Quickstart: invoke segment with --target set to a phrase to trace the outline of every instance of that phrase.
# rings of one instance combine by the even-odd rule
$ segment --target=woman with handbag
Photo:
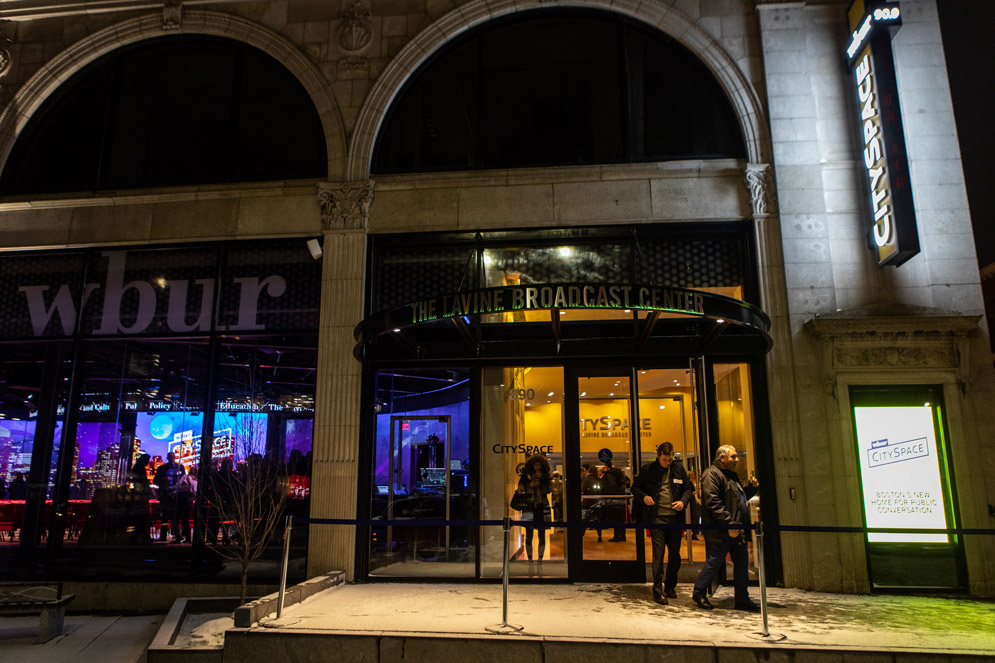
[[[518,495],[517,500],[522,506],[523,520],[525,515],[530,513],[533,526],[525,525],[525,545],[527,557],[530,563],[533,561],[533,549],[532,542],[534,530],[538,529],[538,560],[540,565],[545,551],[545,522],[551,520],[550,515],[551,511],[548,496],[551,491],[551,470],[548,460],[542,454],[535,454],[528,459],[521,474],[517,491]]]

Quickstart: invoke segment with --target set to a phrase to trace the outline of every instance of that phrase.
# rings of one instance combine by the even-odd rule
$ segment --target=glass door
[[[638,453],[634,422],[640,421],[636,405],[633,401],[633,376],[616,370],[604,371],[580,368],[568,371],[567,436],[570,462],[567,469],[579,480],[579,490],[571,490],[568,505],[569,521],[589,523],[589,527],[569,529],[570,578],[577,581],[606,580],[625,582],[645,582],[645,565],[642,530],[621,527],[631,521],[631,497],[629,490]]]
[[[450,515],[451,471],[450,445],[450,416],[416,417],[393,416],[390,423],[391,429],[388,476],[389,484],[377,486],[378,491],[384,493],[386,521],[412,520],[417,521],[448,520]],[[420,561],[446,561],[450,551],[450,528],[446,526],[416,525],[388,525],[386,529],[386,539],[394,565],[416,563]],[[379,569],[384,573],[390,569]]]
[[[671,442],[674,452],[674,461],[682,463],[694,486],[698,486],[697,476],[701,474],[703,455],[699,445],[695,391],[692,371],[688,368],[641,369],[637,372],[640,427],[640,460],[636,471],[657,459],[656,450],[661,443]],[[704,543],[694,528],[700,517],[700,506],[696,494],[683,514],[689,526],[685,533],[685,544],[682,548],[682,561],[702,561],[704,557]],[[652,557],[650,538],[645,536],[645,558],[649,561]]]

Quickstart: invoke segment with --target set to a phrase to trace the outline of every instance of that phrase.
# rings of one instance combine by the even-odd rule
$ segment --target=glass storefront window
[[[253,337],[222,337],[219,342],[218,383],[207,483],[200,492],[205,506],[200,512],[205,521],[205,535],[208,546],[223,545],[241,538],[260,538],[270,541],[262,557],[269,565],[279,560],[281,523],[286,515],[305,518],[309,515],[317,341],[313,334]],[[308,534],[307,525],[293,528],[290,563],[293,568],[303,568]],[[217,549],[222,558],[233,559],[233,552],[225,549]]]
[[[378,371],[376,381],[376,440],[374,450],[371,503],[371,519],[386,521],[383,526],[371,527],[370,550],[370,575],[390,577],[418,576],[473,577],[475,572],[475,534],[470,526],[433,525],[430,521],[471,520],[476,516],[472,491],[469,441],[470,429],[469,374],[467,369],[387,369]]]
[[[41,471],[36,471],[35,480],[44,484],[43,496],[46,501],[51,499],[55,483],[61,427],[61,421],[48,421],[55,428],[50,449],[40,437],[45,425],[41,399],[47,347],[41,344],[24,345],[4,344],[0,346],[0,524],[0,530],[12,532],[10,537],[0,538],[0,546],[20,545],[13,535],[23,529],[25,510],[33,462],[41,463]],[[50,509],[46,506],[46,515]]]
[[[87,342],[77,427],[70,442],[73,455],[70,477],[70,507],[66,524],[66,540],[81,546],[168,543],[190,540],[193,494],[187,499],[177,498],[178,480],[197,466],[201,444],[210,346],[205,339],[97,341]]]
[[[481,519],[500,520],[506,516],[516,520],[535,522],[541,518],[545,526],[517,526],[512,529],[510,573],[512,577],[566,577],[566,529],[554,527],[556,522],[565,520],[565,474],[563,409],[564,379],[562,367],[495,367],[482,370],[481,455]],[[548,464],[549,508],[514,510],[510,508],[511,499],[519,488],[531,496],[531,482],[523,479],[527,462],[537,455],[543,456]],[[503,566],[503,530],[499,527],[484,527],[481,533],[481,577],[500,577]],[[545,490],[541,484],[539,494]]]
[[[165,558],[191,563],[201,572],[223,579],[229,568],[203,545],[217,544],[221,558],[232,559],[239,542],[258,539],[236,535],[240,524],[309,514],[310,474],[321,262],[313,260],[302,239],[175,248],[107,249],[18,256],[0,261],[0,308],[8,313],[0,324],[0,413],[0,502],[8,502],[8,483],[14,483],[15,505],[0,504],[0,522],[14,522],[7,545],[46,541],[50,563],[72,575],[93,573],[175,575],[156,562]],[[236,502],[229,494],[250,486],[275,497],[269,514],[226,516],[214,487],[226,461],[230,464],[225,502]],[[282,530],[265,532],[265,563],[252,566],[253,576],[270,574],[280,550]],[[292,542],[294,569],[305,568],[307,528],[297,527]],[[30,471],[29,487],[42,486],[45,494],[20,496]]]

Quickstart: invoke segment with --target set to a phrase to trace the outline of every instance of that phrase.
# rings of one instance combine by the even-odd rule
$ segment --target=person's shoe
[[[753,612],[761,612],[761,607],[756,603],[751,600],[747,600],[746,602],[735,603],[735,609],[744,611]]]
[[[697,594],[693,594],[692,599],[696,605],[700,608],[704,610],[712,610],[715,608],[708,599],[708,598],[702,595]]]
[[[677,598],[677,596],[676,592],[672,589],[665,589],[664,591],[664,595],[669,598]]]
[[[657,603],[661,605],[668,605],[669,603],[663,592],[661,587],[654,586],[652,591],[654,600]]]

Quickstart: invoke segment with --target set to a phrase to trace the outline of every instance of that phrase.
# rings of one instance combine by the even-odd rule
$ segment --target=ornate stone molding
[[[918,346],[914,347],[903,347],[891,345],[870,347],[848,346],[835,346],[834,364],[837,368],[924,367],[957,368],[957,358],[953,348],[949,345],[929,347]]]
[[[777,209],[774,176],[773,167],[769,164],[752,164],[747,164],[745,172],[746,187],[750,195],[754,217],[761,217],[777,214]]]
[[[11,68],[12,57],[10,48],[13,42],[6,34],[5,27],[11,21],[0,20],[0,78],[7,74]]]
[[[369,59],[362,57],[353,57],[342,58],[338,63],[338,71],[341,75],[368,74],[369,68]]]
[[[179,30],[181,26],[182,18],[182,5],[170,2],[163,6],[163,23],[162,27],[164,31]]]
[[[352,6],[341,14],[342,22],[337,29],[336,34],[338,44],[345,52],[357,52],[369,44],[372,36],[371,11],[363,6],[360,0],[356,0]]]
[[[817,317],[805,323],[805,329],[823,342],[824,368],[828,382],[834,384],[839,373],[875,374],[880,373],[914,375],[916,371],[928,371],[935,376],[937,369],[955,375],[963,387],[969,383],[969,334],[976,330],[981,315],[964,315],[949,311],[890,303],[881,303]]]
[[[320,206],[322,226],[323,230],[368,229],[369,207],[373,199],[374,181],[370,180],[365,182],[319,183],[318,200]]]

